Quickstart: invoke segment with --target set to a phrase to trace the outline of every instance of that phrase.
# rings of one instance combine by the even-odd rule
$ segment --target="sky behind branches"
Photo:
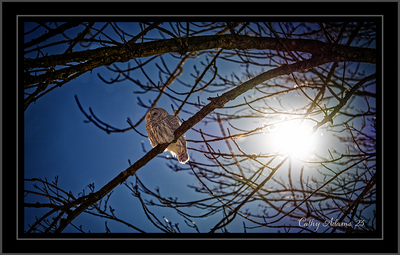
[[[132,130],[122,133],[113,133],[109,134],[90,123],[85,123],[86,118],[79,108],[75,99],[75,95],[85,111],[89,113],[89,106],[99,119],[117,128],[128,128],[127,118],[131,119],[134,123],[145,114],[147,109],[139,105],[138,96],[145,105],[150,106],[149,100],[153,100],[156,94],[152,92],[141,94],[134,93],[138,86],[128,80],[108,85],[99,79],[98,74],[105,80],[115,79],[118,75],[104,67],[94,69],[91,73],[87,73],[42,97],[28,107],[24,114],[24,178],[47,178],[50,182],[58,175],[58,186],[72,192],[76,198],[84,190],[88,193],[87,185],[94,183],[97,191],[129,166],[129,161],[133,163],[140,159],[145,153],[142,148],[149,152],[151,148],[149,140]],[[165,151],[138,171],[137,175],[146,186],[154,191],[157,187],[164,197],[177,197],[179,201],[190,201],[202,198],[202,194],[194,192],[188,185],[199,186],[199,182],[192,175],[173,171],[168,165],[177,164],[177,160]],[[159,231],[146,217],[139,202],[123,184],[113,190],[109,204],[114,208],[117,216],[146,231],[155,232]],[[238,119],[231,122],[237,129],[251,130],[263,124],[268,125],[261,141],[259,136],[251,136],[237,140],[243,150],[250,153],[273,152],[279,150],[277,142],[273,138],[273,129],[278,127],[269,126],[272,120],[267,118],[263,120],[255,119]],[[324,130],[318,130],[312,137],[313,145],[311,150],[320,153],[320,157],[329,157],[328,149],[345,150],[335,137]],[[192,85],[195,79],[188,74],[194,72],[195,68],[201,72],[205,67],[198,63],[212,60],[203,54],[196,59],[189,59],[183,69],[192,69],[181,76],[171,86],[172,90],[187,92],[191,89],[179,83],[180,80]],[[276,98],[267,98],[268,105],[284,110],[283,105],[287,109],[296,108],[308,100],[297,92],[285,95],[279,104]],[[98,232],[105,232],[104,220],[84,213],[72,222],[75,226],[83,225],[83,231]],[[221,76],[231,77],[233,71],[243,82],[248,78],[244,76],[245,67],[218,58],[216,65]],[[153,212],[160,218],[164,217],[174,224],[178,223],[181,230],[191,231],[172,209],[152,207]],[[218,220],[218,216],[214,215],[207,218],[193,219],[201,232],[208,232]],[[202,129],[205,133],[223,136],[217,123],[202,123],[195,125],[195,129]],[[188,142],[190,160],[207,162],[202,154],[189,148],[199,149],[200,143]],[[41,209],[25,208],[25,217],[26,223],[32,224],[37,216],[42,215]],[[108,220],[107,226],[114,232],[130,232],[133,230],[121,224]],[[148,75],[157,82],[159,75],[155,63],[162,67],[162,62],[158,59],[150,64],[154,69],[146,69]],[[171,104],[178,108],[168,97],[164,97],[156,104],[172,114]],[[193,106],[187,106],[178,117],[182,120],[186,120],[199,109]],[[232,104],[250,102],[254,93],[253,89],[235,100]],[[227,228],[232,232],[243,233],[243,220],[239,220]],[[375,72],[375,65],[361,64],[359,70],[367,76]],[[165,63],[173,69],[180,60],[179,57],[164,56]],[[186,134],[186,140],[202,140],[200,134],[190,129]],[[303,163],[293,158],[291,162],[294,171],[298,174]],[[146,77],[136,70],[130,75],[134,80],[146,81]],[[206,103],[208,97],[224,93],[220,92],[211,93],[204,91],[199,99]],[[365,109],[367,102],[361,100],[353,102],[354,109]],[[38,29],[25,38],[25,42],[42,34],[44,30]],[[250,71],[256,73],[268,70],[269,67],[249,66]],[[225,148],[225,141],[213,142],[214,149]],[[29,31],[38,25],[34,23],[25,23],[25,31]],[[61,50],[55,46],[45,51],[50,55]],[[38,198],[28,194],[25,201],[35,203]],[[136,129],[143,134],[146,134],[144,121]],[[223,118],[223,113],[237,111],[233,108],[218,110]],[[128,63],[116,63],[119,68],[124,69],[128,68]],[[72,226],[68,226],[64,232],[77,232]],[[25,188],[33,191],[32,183],[26,182]],[[66,33],[66,37],[70,32],[73,39],[74,32],[81,30],[70,29]],[[376,107],[375,99],[369,99],[370,106]],[[140,29],[135,23],[136,27],[132,34],[140,33]],[[311,153],[302,160],[313,160]],[[254,203],[253,210],[264,210]],[[129,23],[121,23],[121,28],[133,25]],[[375,86],[369,86],[370,91],[375,93]],[[233,128],[229,128],[232,133],[241,133]],[[128,182],[134,182],[135,177],[129,177]],[[147,37],[160,37],[156,33]],[[32,52],[31,57],[36,57],[37,52]],[[287,169],[289,161],[281,168]],[[307,120],[300,125],[308,126]],[[337,118],[335,124],[344,120]],[[96,28],[101,28],[101,24],[96,24]],[[142,58],[142,63],[150,58]],[[372,128],[367,127],[368,132],[372,132]],[[208,75],[205,80],[209,80],[212,76]],[[359,121],[353,125],[362,125]],[[94,42],[90,47],[97,47]],[[110,28],[104,32],[111,32]],[[198,99],[191,98],[191,102]],[[29,227],[25,224],[25,231]],[[45,44],[53,42],[48,40]],[[286,173],[282,170],[284,178]]]

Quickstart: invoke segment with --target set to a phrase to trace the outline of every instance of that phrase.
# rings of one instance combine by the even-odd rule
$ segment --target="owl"
[[[151,108],[146,115],[146,130],[151,144],[154,148],[159,144],[168,143],[174,140],[174,131],[179,128],[181,124],[177,117],[168,113],[165,109],[161,108]],[[183,135],[178,138],[177,142],[169,145],[166,150],[170,152],[172,156],[177,157],[180,163],[185,164],[189,160],[189,156],[187,152],[186,140]]]

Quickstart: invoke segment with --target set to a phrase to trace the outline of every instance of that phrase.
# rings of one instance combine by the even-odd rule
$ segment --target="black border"
[[[246,234],[246,240],[236,238],[243,238],[242,234],[168,235],[163,234],[129,235],[112,235],[113,240],[104,240],[110,236],[104,234],[76,235],[69,234],[49,235],[29,235],[32,240],[16,239],[16,196],[15,192],[16,174],[16,142],[3,139],[2,204],[2,252],[49,252],[53,253],[66,252],[175,252],[239,252],[243,253],[256,252],[305,252],[309,253],[334,252],[397,252],[398,226],[398,176],[397,149],[389,148],[390,141],[397,141],[397,83],[398,63],[395,58],[398,54],[397,47],[398,23],[398,3],[379,2],[373,3],[264,3],[256,2],[234,3],[230,2],[214,3],[171,3],[156,3],[88,2],[84,3],[78,2],[62,3],[2,2],[3,63],[3,99],[2,103],[3,117],[3,138],[16,136],[16,129],[19,133],[19,167],[23,166],[23,106],[19,106],[20,111],[18,117],[20,126],[16,127],[15,88],[16,68],[16,23],[17,15],[52,15],[51,19],[62,20],[67,19],[58,15],[152,15],[151,20],[163,18],[156,15],[173,14],[184,14],[188,16],[174,18],[174,20],[186,19],[194,14],[205,15],[229,14],[232,21],[239,19],[236,15],[249,15],[250,18],[259,15],[314,15],[316,11],[321,18],[334,19],[323,15],[384,15],[384,60],[384,97],[383,102],[378,97],[377,104],[383,103],[385,109],[384,116],[378,116],[378,135],[385,140],[383,147],[378,143],[377,151],[385,150],[383,158],[379,157],[377,161],[378,167],[382,162],[385,169],[384,182],[384,240],[369,239],[381,234],[369,236],[362,235],[363,240],[352,239],[361,236],[344,234],[327,235],[315,234],[302,235],[300,240],[276,240],[282,236],[275,234]],[[191,20],[210,19],[206,17],[193,17]],[[288,238],[301,236],[284,234]],[[382,117],[385,125],[381,130]],[[97,240],[86,240],[86,236]],[[345,240],[336,240],[343,237],[349,238]],[[321,238],[333,238],[330,240],[321,240]],[[319,240],[308,240],[315,237]],[[378,72],[378,78],[383,74]],[[147,240],[153,237],[157,240]],[[378,183],[382,180],[378,178]]]

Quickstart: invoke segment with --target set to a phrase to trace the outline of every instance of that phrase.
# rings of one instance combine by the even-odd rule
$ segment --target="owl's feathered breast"
[[[146,129],[151,145],[155,148],[158,144],[169,143],[174,140],[174,132],[178,129],[181,124],[177,117],[169,114],[165,109],[159,108],[151,108],[146,115]],[[185,135],[181,135],[175,143],[171,143],[166,149],[170,152],[172,156],[177,157],[180,163],[185,164],[189,159],[186,146]]]
[[[173,115],[169,115],[163,116],[161,114],[157,118],[151,119],[146,123],[146,128],[148,135],[150,141],[153,147],[157,146],[158,144],[167,143],[168,143],[174,140],[174,132],[178,127],[179,129],[180,124],[179,120],[174,116]]]

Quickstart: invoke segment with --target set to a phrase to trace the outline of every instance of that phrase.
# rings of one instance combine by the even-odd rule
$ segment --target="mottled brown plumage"
[[[151,144],[154,148],[159,144],[168,143],[174,140],[174,131],[179,128],[181,124],[177,117],[168,113],[165,109],[161,108],[151,108],[146,115],[146,130]],[[183,135],[178,138],[177,143],[173,143],[168,146],[167,149],[171,154],[172,156],[177,157],[180,163],[185,164],[189,160],[189,156],[187,152],[186,141]]]

